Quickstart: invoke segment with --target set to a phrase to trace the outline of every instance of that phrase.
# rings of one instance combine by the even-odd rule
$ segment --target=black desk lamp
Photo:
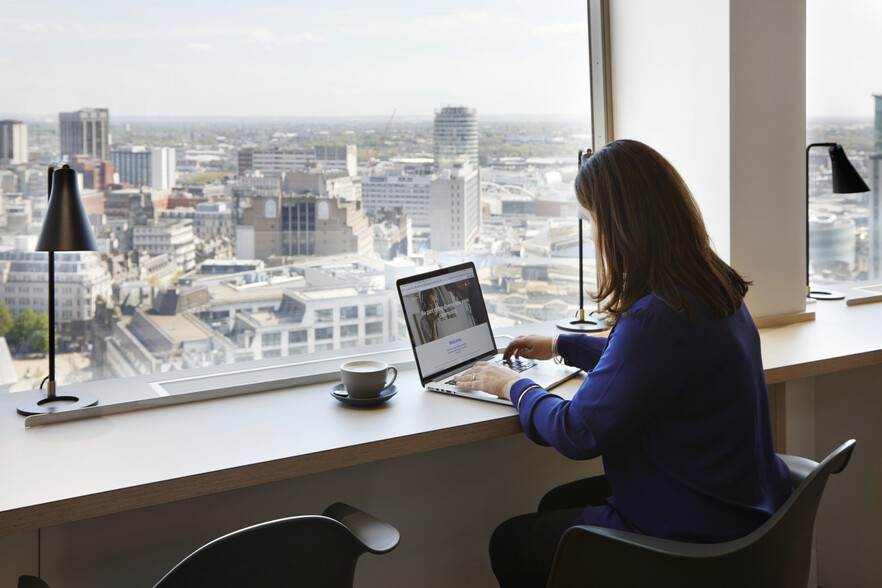
[[[583,250],[583,219],[580,212],[578,229],[579,245],[579,308],[575,319],[559,321],[556,325],[558,329],[574,332],[597,332],[609,329],[602,320],[586,318],[584,307]],[[578,153],[579,170],[592,154],[591,148],[584,151],[580,150]]]
[[[24,415],[39,414],[85,407],[97,404],[98,400],[94,395],[83,392],[75,394],[56,395],[55,366],[55,332],[54,251],[96,251],[97,247],[79,192],[76,171],[66,164],[59,168],[50,165],[48,174],[49,202],[36,251],[46,251],[48,260],[49,363],[49,374],[40,387],[48,380],[47,393],[30,399],[18,406],[17,411]]]
[[[811,148],[821,146],[827,147],[831,161],[833,192],[838,194],[866,192],[870,190],[868,186],[854,168],[848,159],[841,145],[837,143],[827,142],[809,144],[806,149],[806,296],[813,299],[824,300],[839,300],[845,298],[843,294],[834,291],[814,290],[810,287],[810,275],[809,266],[810,262],[809,243],[809,153]]]

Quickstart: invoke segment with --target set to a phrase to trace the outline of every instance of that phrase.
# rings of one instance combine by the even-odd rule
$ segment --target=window
[[[806,138],[808,144],[832,142],[841,144],[850,162],[870,189],[869,193],[833,194],[830,157],[824,146],[809,149],[808,163],[809,215],[809,269],[811,286],[824,290],[825,285],[870,280],[875,284],[882,282],[882,138],[882,94],[873,95],[867,89],[879,81],[874,76],[882,64],[882,59],[877,49],[877,35],[880,22],[868,17],[867,4],[856,0],[842,0],[834,5],[818,0],[809,0],[806,4],[807,17],[806,72]],[[831,58],[826,49],[831,43],[849,47],[848,55],[842,58],[848,63],[847,73],[843,73],[843,62]],[[874,90],[882,93],[882,85]]]
[[[315,311],[315,323],[322,323],[333,322],[334,313],[333,309],[323,309]]]
[[[71,30],[83,31],[84,52],[109,56],[106,69],[139,71],[141,86],[107,85],[96,107],[60,106],[52,99],[62,87],[47,87],[25,72],[41,71],[44,52],[64,53],[66,44],[12,26],[0,36],[0,55],[16,55],[0,125],[27,125],[28,145],[16,154],[15,172],[0,169],[0,191],[23,195],[4,202],[7,221],[0,234],[8,242],[37,230],[45,208],[46,164],[67,159],[80,170],[84,200],[103,193],[109,180],[99,172],[116,159],[115,172],[124,174],[120,147],[175,148],[168,185],[106,190],[103,218],[93,228],[111,253],[58,252],[55,279],[76,302],[57,320],[70,324],[75,316],[124,316],[123,321],[88,321],[84,333],[150,349],[149,335],[169,336],[198,322],[201,339],[183,356],[156,351],[150,361],[137,361],[98,344],[78,376],[144,372],[150,364],[162,372],[261,359],[269,349],[291,354],[323,350],[334,341],[336,327],[347,341],[360,337],[358,321],[366,319],[367,346],[407,338],[399,323],[399,301],[388,277],[421,270],[416,264],[391,271],[383,265],[423,251],[430,263],[475,259],[493,279],[484,290],[490,306],[523,281],[524,260],[551,268],[542,278],[531,280],[532,310],[551,300],[567,300],[569,317],[578,305],[573,237],[577,229],[572,191],[575,155],[590,132],[587,111],[588,66],[585,3],[553,0],[541,4],[489,2],[474,13],[467,5],[440,16],[436,6],[377,1],[368,12],[349,11],[340,0],[328,0],[322,12],[294,3],[281,9],[262,0],[214,5],[210,14],[181,2],[69,14]],[[45,312],[46,254],[23,249],[0,251],[0,265],[10,268],[0,279],[14,319],[26,306]],[[118,52],[118,39],[99,33],[135,16],[147,31],[164,30]],[[322,74],[340,66],[324,48],[373,56],[357,77],[342,80]],[[46,12],[34,3],[13,3],[3,14],[12,23],[43,22]],[[82,161],[74,119],[88,122],[101,148]],[[442,178],[459,160],[480,171],[481,182]],[[210,18],[233,25],[211,28],[210,38],[195,37],[186,24]],[[449,241],[458,236],[457,247],[432,248],[433,226]],[[478,239],[463,248],[466,226],[474,221],[481,223]],[[218,93],[216,85],[234,70],[238,77],[231,90]],[[153,315],[157,292],[176,314]],[[450,127],[445,109],[469,100]],[[63,88],[72,95],[89,90],[85,79]],[[549,319],[539,312],[505,317],[517,321]],[[400,80],[388,78],[390,63],[410,74]],[[535,203],[536,211],[509,211],[520,200]],[[267,84],[266,71],[275,71],[272,92],[252,93]],[[176,206],[159,193],[174,185]],[[12,390],[30,389],[40,384],[22,380]],[[445,202],[433,203],[435,189],[445,189]],[[384,43],[377,44],[374,35],[357,31],[384,31]],[[351,101],[353,87],[371,99]],[[455,215],[433,224],[452,204]],[[131,267],[119,272],[115,260],[129,260]],[[586,261],[586,282],[593,279],[592,261]],[[209,299],[197,299],[199,290],[212,290]],[[127,241],[123,225],[136,227]],[[59,385],[66,384],[67,373],[58,373]],[[412,225],[400,228],[404,212]],[[37,110],[53,117],[28,117]],[[494,84],[477,83],[490,75]],[[13,362],[25,360],[13,350]]]
[[[334,327],[325,327],[321,328],[315,328],[315,339],[318,340],[329,339],[333,338],[334,331]]]

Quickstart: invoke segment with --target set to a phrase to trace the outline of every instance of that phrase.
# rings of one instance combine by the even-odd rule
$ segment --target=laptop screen
[[[420,376],[424,383],[433,379],[438,375],[466,364],[479,358],[496,354],[496,348],[474,264],[470,262],[398,280],[397,285]]]

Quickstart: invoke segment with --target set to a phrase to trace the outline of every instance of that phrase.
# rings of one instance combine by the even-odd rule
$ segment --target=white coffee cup
[[[355,398],[367,398],[378,397],[380,393],[391,386],[397,377],[398,371],[396,367],[381,361],[373,360],[353,360],[340,365],[341,378],[349,396]],[[389,376],[391,371],[391,380]]]

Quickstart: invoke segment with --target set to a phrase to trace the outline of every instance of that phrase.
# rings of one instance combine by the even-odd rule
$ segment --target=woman
[[[570,525],[591,524],[690,542],[720,542],[746,535],[770,517],[792,492],[788,468],[774,453],[759,335],[743,300],[749,284],[713,252],[696,203],[679,174],[660,154],[640,142],[624,140],[608,144],[581,166],[574,187],[585,218],[592,220],[598,252],[599,287],[596,295],[613,327],[608,338],[574,335],[517,337],[507,348],[504,355],[556,360],[585,369],[587,376],[572,401],[565,401],[501,366],[483,362],[457,379],[457,385],[509,398],[517,408],[526,436],[573,459],[603,458],[605,477],[598,480],[575,508],[518,516],[500,525],[491,539],[491,561],[501,586],[544,586],[560,536]]]
[[[423,311],[419,321],[419,326],[424,344],[425,343],[438,339],[438,322],[446,318],[446,314],[442,309],[438,301],[437,293],[433,290],[427,290],[420,293],[421,309]]]

